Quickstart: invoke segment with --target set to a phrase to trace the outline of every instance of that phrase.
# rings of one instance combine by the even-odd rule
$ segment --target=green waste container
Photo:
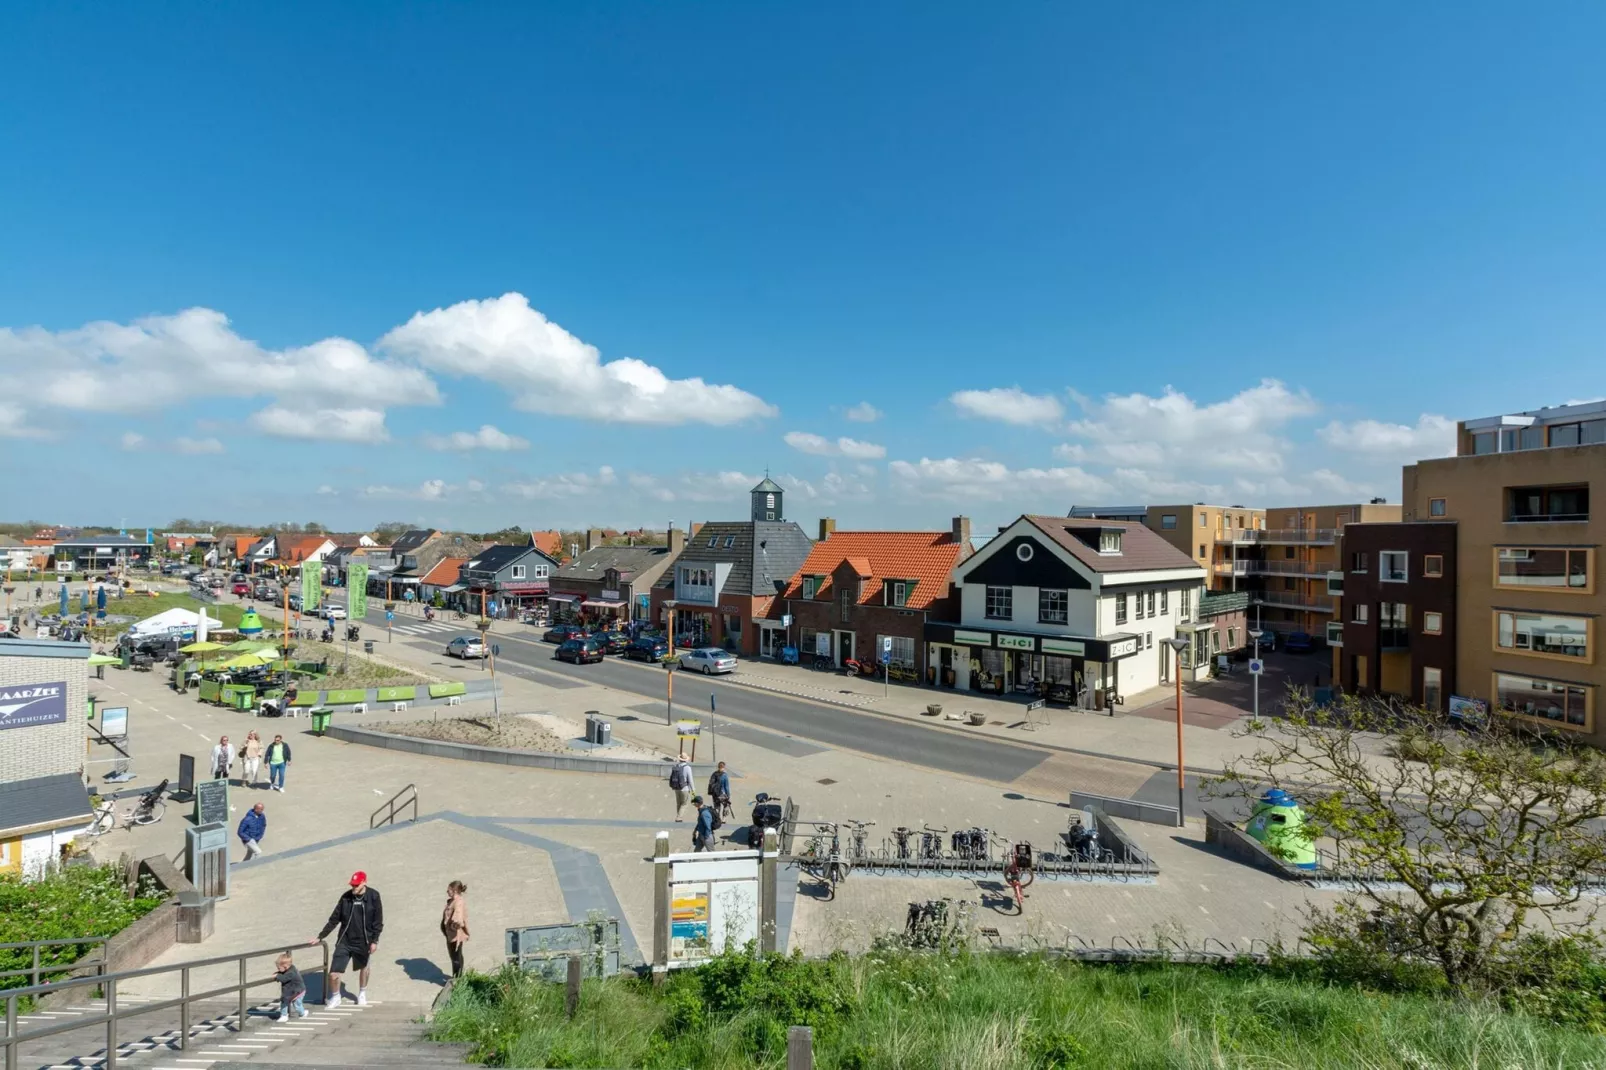
[[[332,716],[333,710],[327,707],[315,707],[310,712],[312,732],[316,735],[321,736],[326,732]]]

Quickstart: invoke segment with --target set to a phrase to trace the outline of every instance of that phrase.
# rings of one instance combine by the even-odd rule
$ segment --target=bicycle
[[[917,835],[912,828],[900,826],[892,830],[893,842],[893,857],[899,861],[908,861],[913,857],[911,851],[911,840]]]
[[[946,875],[944,864],[943,838],[948,832],[947,827],[934,827],[923,824],[919,847],[919,861],[940,874]]]
[[[867,846],[867,829],[876,823],[853,820],[843,822],[850,828],[850,861],[853,866],[866,866],[872,861],[871,854]]]
[[[826,901],[834,900],[837,885],[846,879],[851,865],[842,857],[839,825],[831,822],[816,822],[812,825],[820,832],[809,840],[810,865],[805,867],[824,887]],[[827,834],[829,838],[829,847],[825,847]]]

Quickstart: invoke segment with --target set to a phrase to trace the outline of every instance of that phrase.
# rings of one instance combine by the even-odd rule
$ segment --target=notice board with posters
[[[67,720],[67,685],[65,681],[48,683],[16,685],[0,687],[0,730],[63,723]]]
[[[673,854],[662,860],[669,866],[668,897],[668,968],[693,967],[729,950],[739,950],[760,937],[760,857],[757,851]]]

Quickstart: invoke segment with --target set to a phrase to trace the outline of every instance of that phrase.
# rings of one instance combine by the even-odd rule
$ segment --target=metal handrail
[[[5,991],[5,1035],[0,1037],[0,1047],[4,1047],[5,1070],[17,1070],[20,1043],[93,1026],[105,1025],[106,1045],[103,1070],[116,1070],[118,1063],[117,1023],[124,1018],[151,1013],[175,1006],[180,1008],[179,1048],[189,1049],[190,1004],[234,992],[238,993],[238,1019],[234,1031],[243,1031],[248,1014],[247,993],[250,989],[277,982],[274,976],[249,981],[246,962],[253,959],[315,945],[304,943],[276,945],[270,948],[175,964],[76,977]],[[17,1026],[18,1000],[90,985],[104,987],[105,1012],[52,1023],[19,1033]],[[121,981],[176,972],[181,974],[181,994],[177,998],[134,1005],[126,1010],[118,1008],[117,989]],[[234,962],[238,964],[238,983],[197,993],[191,991],[191,970]],[[323,975],[327,981],[331,951],[326,941],[315,942],[322,952]]]
[[[370,830],[383,826],[393,824],[399,810],[411,805],[412,811],[411,821],[418,821],[418,799],[415,785],[410,783],[389,800],[374,811],[370,818]],[[411,791],[410,798],[402,799]],[[380,820],[381,813],[385,815],[384,820]]]
[[[39,985],[41,972],[75,969],[95,965],[104,966],[104,953],[99,960],[83,958],[64,963],[41,963],[40,950],[46,947],[98,944],[104,946],[108,937],[89,937],[4,943],[0,943],[0,952],[15,950],[32,949],[32,964],[30,968],[0,971],[0,978],[29,975],[33,985]]]

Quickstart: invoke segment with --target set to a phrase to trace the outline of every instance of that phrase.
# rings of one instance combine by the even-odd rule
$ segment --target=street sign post
[[[1259,678],[1264,669],[1264,664],[1259,657],[1259,639],[1264,633],[1258,626],[1248,632],[1254,643],[1254,648],[1249,668],[1253,684],[1253,717],[1258,720],[1259,710]]]
[[[892,638],[884,635],[881,639],[881,650],[880,659],[883,667],[884,687],[884,698],[889,697],[890,691],[890,657],[892,646]]]
[[[1260,659],[1252,658],[1248,664],[1248,671],[1253,675],[1258,675],[1263,672],[1264,664]]]

